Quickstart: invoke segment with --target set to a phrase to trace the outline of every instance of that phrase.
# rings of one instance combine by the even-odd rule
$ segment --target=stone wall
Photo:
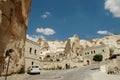
[[[117,60],[117,65],[120,71],[120,56],[118,56],[116,60]]]
[[[10,74],[16,72],[22,67],[24,66],[24,45],[26,34],[26,32],[28,24],[28,18],[30,10],[31,2],[31,0],[0,0],[0,74],[5,72],[6,70],[8,60],[8,56],[6,56],[6,51],[10,49],[13,49],[14,51],[11,56],[9,69],[8,72]]]
[[[103,56],[103,60],[107,59],[108,57],[109,59],[109,53],[110,55],[109,49],[106,45],[103,45],[99,46],[91,47],[84,49],[83,53],[85,65],[86,63],[89,64],[90,64],[94,62],[93,60],[93,56],[96,54],[102,54]]]
[[[25,55],[24,53],[25,61],[25,68],[26,72],[28,68],[29,67],[33,65],[39,65],[40,61],[40,55],[41,49],[39,48],[41,48],[39,44],[36,42],[32,41],[28,39],[26,39],[25,46]]]
[[[79,68],[83,66],[83,63],[79,62],[74,62],[70,60],[63,60],[65,61],[57,62],[58,61],[54,62],[40,62],[39,67],[40,65],[40,69],[45,70],[49,70],[62,69],[66,69]]]

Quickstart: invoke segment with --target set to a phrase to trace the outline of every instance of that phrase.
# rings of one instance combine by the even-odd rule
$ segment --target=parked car
[[[40,74],[39,66],[30,66],[27,71],[28,74]]]

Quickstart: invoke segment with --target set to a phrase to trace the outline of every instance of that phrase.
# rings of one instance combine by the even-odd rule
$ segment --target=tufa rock
[[[8,72],[9,74],[17,72],[17,71],[21,69],[20,68],[24,66],[24,41],[25,43],[26,32],[28,24],[28,18],[30,10],[31,2],[31,0],[0,0],[0,75],[2,72],[3,76],[6,70],[8,60],[8,56],[6,56],[6,51],[10,49],[13,49],[14,51],[11,56],[9,69]]]

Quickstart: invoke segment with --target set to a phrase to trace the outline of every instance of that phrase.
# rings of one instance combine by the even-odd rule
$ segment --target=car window
[[[32,68],[38,68],[38,66],[32,66]]]

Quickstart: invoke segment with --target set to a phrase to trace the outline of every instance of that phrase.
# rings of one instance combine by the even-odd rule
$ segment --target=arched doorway
[[[87,65],[90,65],[90,61],[88,59],[87,61]]]
[[[67,69],[71,68],[70,67],[70,65],[66,64],[65,67]]]
[[[35,63],[32,61],[31,64],[32,65]]]

